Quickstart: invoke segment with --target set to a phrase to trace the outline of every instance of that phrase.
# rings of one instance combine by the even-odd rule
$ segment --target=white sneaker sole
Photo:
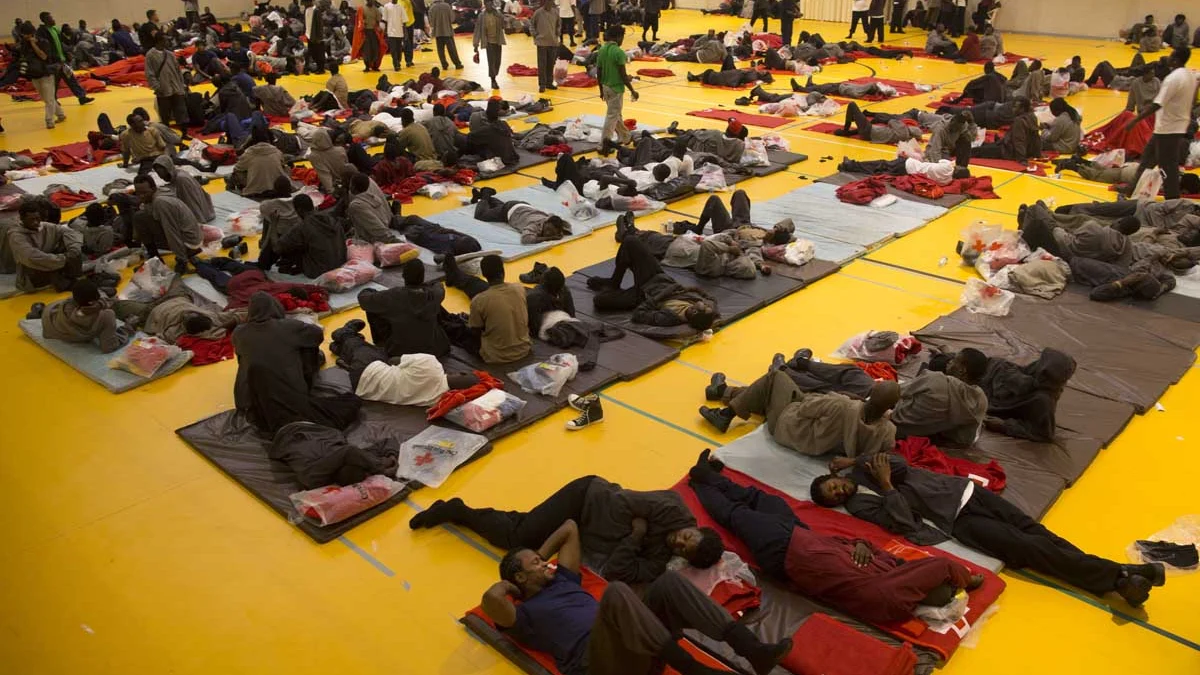
[[[593,421],[586,425],[582,426],[573,426],[569,424],[566,425],[567,430],[574,431],[580,430],[602,423],[604,420],[604,418],[598,419],[600,420]]]

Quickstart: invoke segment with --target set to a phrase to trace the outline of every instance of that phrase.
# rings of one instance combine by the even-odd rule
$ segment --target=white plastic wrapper
[[[445,419],[464,428],[477,432],[482,432],[517,414],[527,403],[522,399],[499,389],[493,389],[478,398],[458,406],[446,414]]]
[[[1006,316],[1010,311],[1015,294],[976,278],[967,279],[966,285],[960,299],[964,306],[972,313],[983,314],[993,316]]]
[[[926,623],[936,632],[943,632],[960,621],[967,612],[969,599],[967,593],[960,590],[947,605],[940,607],[934,607],[926,605],[918,605],[914,611],[914,615]]]
[[[581,221],[590,220],[598,215],[598,209],[593,203],[579,194],[571,182],[563,182],[556,190],[562,204],[567,207],[573,219]]]
[[[300,518],[306,518],[326,526],[342,521],[388,500],[403,488],[403,484],[383,475],[369,476],[362,482],[347,486],[328,486],[291,494],[290,499]]]
[[[478,169],[480,173],[493,173],[501,170],[504,166],[503,162],[498,158],[492,158],[485,160],[478,163]]]
[[[1165,173],[1158,167],[1150,170],[1144,171],[1135,188],[1131,198],[1138,201],[1154,201],[1157,197],[1162,187],[1165,177]]]
[[[129,284],[118,293],[118,299],[142,302],[150,302],[164,295],[177,275],[160,259],[156,257],[150,259],[133,273]]]
[[[115,370],[122,370],[144,378],[152,377],[167,361],[182,353],[181,349],[156,337],[138,337],[132,341],[125,347],[108,363],[108,367]]]
[[[558,353],[544,361],[528,365],[516,371],[508,373],[509,377],[521,387],[523,391],[553,397],[557,396],[564,385],[578,374],[578,360],[574,354],[566,353]]]
[[[832,355],[840,359],[873,362],[884,362],[897,366],[910,354],[918,353],[922,347],[921,343],[909,334],[899,334],[888,331],[866,331],[848,338]]]
[[[401,444],[398,460],[397,478],[416,481],[428,487],[439,487],[452,472],[468,460],[489,442],[484,436],[452,429],[431,426]]]
[[[748,138],[744,140],[745,149],[742,155],[741,162],[742,166],[767,166],[769,163],[766,146],[762,139],[754,139]]]
[[[261,234],[263,230],[260,207],[254,206],[237,213],[230,217],[231,227],[233,233],[246,235],[253,234]]]
[[[315,280],[314,284],[331,292],[337,292],[346,291],[358,286],[371,282],[383,272],[368,261],[352,261],[343,266],[330,271],[323,274]]]
[[[1107,168],[1115,168],[1123,166],[1126,160],[1126,156],[1124,148],[1119,148],[1107,151],[1096,156],[1091,162]]]

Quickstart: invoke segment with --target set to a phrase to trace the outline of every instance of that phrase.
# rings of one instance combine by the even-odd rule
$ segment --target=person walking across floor
[[[620,26],[613,26],[606,30],[605,43],[597,53],[597,77],[601,98],[606,102],[606,114],[603,125],[600,155],[611,153],[611,145],[614,133],[620,146],[630,142],[631,134],[624,125],[623,112],[623,100],[625,89],[629,90],[631,101],[637,102],[638,96],[632,85],[631,79],[626,70],[627,56],[621,46],[625,30]]]
[[[1127,124],[1126,131],[1131,132],[1143,119],[1155,115],[1154,133],[1142,156],[1137,176],[1128,189],[1132,190],[1146,169],[1158,166],[1164,173],[1162,192],[1167,200],[1180,198],[1180,166],[1186,155],[1189,140],[1187,134],[1198,85],[1197,76],[1186,67],[1191,55],[1191,49],[1186,46],[1174,49],[1167,63],[1173,69],[1163,81],[1160,90],[1152,103],[1143,107],[1141,113]]]
[[[481,45],[485,49],[491,88],[495,90],[500,88],[496,78],[500,69],[503,47],[506,43],[504,28],[504,19],[495,0],[489,0],[483,12],[477,17],[473,43],[476,62],[478,60]],[[539,57],[541,51],[539,46]]]
[[[543,0],[539,9],[534,12],[530,20],[530,32],[533,38],[537,53],[538,84],[540,93],[548,89],[557,89],[553,76],[553,71],[559,44],[559,37],[561,29],[561,24],[558,10],[553,0]]]

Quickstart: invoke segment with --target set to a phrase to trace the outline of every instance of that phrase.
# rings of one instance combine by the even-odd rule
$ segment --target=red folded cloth
[[[638,75],[646,77],[661,78],[674,76],[675,74],[672,70],[664,68],[644,68],[636,70]]]
[[[547,156],[556,157],[561,154],[571,155],[573,151],[570,145],[564,143],[544,146],[539,152],[540,155]]]
[[[433,406],[427,410],[427,421],[432,421],[441,418],[450,411],[465,403],[473,400],[493,389],[503,389],[503,382],[485,371],[474,370],[474,374],[478,377],[479,382],[466,389],[452,390],[443,393]]]
[[[589,77],[585,71],[568,74],[564,80],[558,84],[563,87],[584,88],[592,88],[597,86],[598,82],[595,78]]]
[[[836,131],[843,129],[845,125],[828,122],[821,122],[803,129],[804,131],[808,131],[818,133],[832,134]]]
[[[74,192],[63,189],[55,192],[49,195],[48,199],[57,206],[64,209],[79,204],[96,200],[95,195],[89,192],[81,190]]]
[[[689,116],[726,121],[732,118],[744,125],[750,125],[769,128],[774,128],[788,124],[793,120],[777,116],[748,113],[737,110],[717,109],[709,109],[687,112]]]
[[[893,452],[905,458],[911,466],[922,468],[940,474],[963,477],[977,477],[983,481],[975,480],[992,492],[1002,492],[1006,485],[1006,474],[1002,466],[994,460],[981,464],[961,458],[950,456],[938,449],[927,437],[909,437],[897,441]]]
[[[176,342],[176,346],[193,353],[190,363],[194,366],[206,365],[234,358],[234,351],[231,338],[231,332],[227,332],[225,336],[218,340],[200,338],[188,335],[181,336]]]
[[[971,158],[972,165],[998,169],[1001,169],[1043,177],[1047,175],[1044,166],[1035,162],[1029,166],[1035,167],[1035,170],[1029,170],[1026,164],[1015,160],[999,159],[987,159]]]
[[[507,67],[506,72],[511,76],[536,76],[538,73],[538,68],[528,66],[518,63],[514,63]]]

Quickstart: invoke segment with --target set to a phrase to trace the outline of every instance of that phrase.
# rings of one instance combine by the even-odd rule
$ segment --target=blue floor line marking
[[[1017,213],[1013,212],[1000,211],[995,209],[991,209],[974,205],[972,204],[968,204],[964,207],[966,208],[1005,215],[1015,217],[1017,216]]]
[[[897,286],[847,273],[843,271],[842,273],[845,277],[909,294],[942,303],[956,305],[958,304],[957,300],[934,296],[917,292]]]
[[[674,362],[687,367],[710,375],[715,374],[716,371],[712,371],[691,362],[677,358]],[[727,383],[737,386],[745,386],[745,383],[727,377],[726,379]]]
[[[456,537],[495,561],[499,561],[501,557],[484,545],[473,539],[462,531],[451,525],[442,524],[441,527]],[[424,511],[426,508],[418,504],[410,498],[403,500],[405,504],[418,511]]]
[[[394,577],[396,573],[381,561],[360,547],[347,537],[344,535],[338,537],[338,541],[357,554],[381,572],[388,577]]]
[[[601,399],[606,400],[664,425],[702,441],[715,447],[722,447],[724,444],[702,435],[634,406],[615,399],[605,394],[600,394]]]
[[[1048,579],[1022,570],[1008,569],[1009,572],[1033,582],[1058,591],[1108,613],[1122,620],[1132,623],[1193,650],[1200,651],[1200,644],[1152,624],[1142,619],[1128,614]]]

